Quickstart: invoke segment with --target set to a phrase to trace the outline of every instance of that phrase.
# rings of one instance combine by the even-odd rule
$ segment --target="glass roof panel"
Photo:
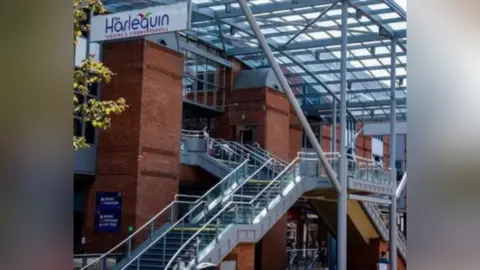
[[[325,1],[313,6],[307,6],[302,1],[282,0],[252,0],[248,3],[269,43],[277,48],[274,53],[285,73],[289,73],[289,79],[294,77],[294,84],[304,84],[318,92],[327,92],[317,81],[327,82],[328,90],[338,94],[340,86],[340,36],[341,9],[339,4],[330,10],[311,27],[307,29],[303,28],[335,1]],[[405,12],[407,0],[352,0],[353,4],[357,5],[369,15],[357,19],[355,8],[349,7],[348,11],[349,37],[348,68],[347,77],[350,81],[348,98],[357,103],[368,102],[348,109],[357,116],[364,111],[374,110],[374,117],[380,119],[388,117],[389,106],[384,106],[389,94],[390,52],[390,41],[384,37],[377,37],[379,24],[389,31],[396,31],[401,46],[397,46],[397,72],[397,86],[405,90],[407,86],[407,57],[402,48],[407,42],[405,31],[407,26]],[[194,10],[192,18],[192,29],[184,32],[192,39],[191,43],[206,43],[218,48],[228,47],[227,57],[235,57],[254,68],[269,66],[261,49],[236,1],[225,0],[192,0]],[[114,12],[142,8],[148,5],[154,5],[157,0],[104,0],[106,7]],[[330,102],[333,98],[325,93],[321,96],[305,99],[309,102]],[[281,47],[301,29],[305,30],[285,47]],[[398,90],[397,97],[405,97],[407,91]],[[405,112],[404,105],[400,104],[397,109],[398,113]],[[231,13],[225,10],[225,3],[229,3],[232,8]],[[218,23],[220,23],[224,38],[220,38]],[[375,100],[383,100],[381,109]],[[235,28],[232,36],[229,32],[232,26]],[[303,68],[294,63],[306,63]],[[396,2],[401,8],[394,7],[392,2]],[[366,118],[370,117],[370,113],[365,113]],[[212,15],[215,10],[217,18]],[[310,73],[314,73],[316,78],[312,77]],[[388,91],[380,91],[383,87]]]

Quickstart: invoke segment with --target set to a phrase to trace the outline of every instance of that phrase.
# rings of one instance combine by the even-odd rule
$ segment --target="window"
[[[189,100],[206,106],[219,107],[224,104],[225,100],[221,98],[223,94],[224,96],[226,72],[227,68],[220,64],[203,56],[197,55],[189,51],[184,50],[184,56],[184,89],[183,94],[184,98]]]

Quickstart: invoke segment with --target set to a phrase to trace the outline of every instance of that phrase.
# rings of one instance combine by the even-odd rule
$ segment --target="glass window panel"
[[[82,137],[82,121],[80,119],[76,118],[72,119],[74,120],[74,136],[80,137],[81,135]]]
[[[397,22],[395,23],[390,23],[389,26],[394,30],[402,30],[406,29],[407,25],[406,26],[406,22]]]
[[[381,58],[379,59],[382,64],[386,65],[390,65],[390,62],[391,64],[390,58]]]
[[[331,36],[336,37],[341,37],[341,31],[338,31],[334,30],[336,31],[327,31]]]
[[[368,9],[373,10],[386,9],[390,8],[385,4],[381,3],[382,4],[378,4],[368,5]]]
[[[95,142],[95,129],[91,123],[90,122],[86,122],[85,125],[85,139],[88,144],[94,144]]]
[[[328,33],[324,31],[321,31],[317,32],[312,32],[308,34],[313,37],[313,38],[317,40],[330,38],[331,37],[327,34]]]
[[[398,18],[401,17],[395,12],[390,12],[392,13],[384,13],[377,15],[383,20]]]

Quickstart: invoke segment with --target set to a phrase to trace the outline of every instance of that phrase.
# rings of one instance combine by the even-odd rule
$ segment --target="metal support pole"
[[[399,199],[405,187],[407,180],[407,173],[406,170],[396,190],[396,198]]]
[[[347,108],[346,104],[347,78],[347,57],[348,34],[347,30],[348,26],[348,0],[342,0],[341,39],[341,63],[340,86],[340,140],[339,177],[341,189],[338,198],[338,211],[337,234],[337,253],[338,255],[337,270],[347,270],[347,202],[348,198],[347,183],[347,160],[346,137],[347,125],[346,116]]]
[[[258,41],[260,46],[264,52],[266,57],[274,72],[282,88],[285,92],[307,136],[319,158],[322,164],[325,168],[328,176],[336,190],[340,192],[340,185],[336,176],[322,150],[320,145],[315,137],[315,135],[312,130],[287,81],[269,46],[250,9],[247,4],[246,0],[238,0],[239,3]]]
[[[390,179],[392,187],[396,191],[397,182],[396,175],[395,158],[396,160],[396,39],[392,37],[391,46],[391,106],[390,111],[391,109],[390,147]],[[396,219],[397,215],[397,202],[396,193],[391,196],[390,214],[389,237],[390,263],[391,269],[397,269],[397,223]]]
[[[337,119],[337,102],[335,98],[333,98],[332,101],[333,108],[331,109],[333,110],[332,115],[331,143],[331,152],[333,153],[337,151],[336,146],[336,139]],[[334,168],[338,175],[338,168],[335,167],[337,166],[335,165],[339,163],[334,161],[332,158],[332,166],[335,166]]]

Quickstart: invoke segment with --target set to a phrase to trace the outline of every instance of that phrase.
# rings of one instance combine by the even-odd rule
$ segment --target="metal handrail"
[[[193,202],[188,202],[184,201],[174,200],[148,221],[138,229],[114,247],[95,260],[89,264],[80,269],[80,270],[84,270],[91,266],[92,265],[99,262],[100,261],[104,258],[108,256],[123,245],[129,241],[141,231],[147,227],[147,226],[153,222],[160,216],[168,209],[176,203],[180,203],[193,204]]]
[[[216,139],[209,137],[207,139],[207,147],[210,142],[211,141],[212,141],[217,144],[221,147],[223,148],[223,144]],[[233,149],[228,150],[231,151],[236,155],[241,156],[241,155],[242,154],[237,151]],[[222,140],[221,138],[220,140]]]
[[[281,177],[283,177],[283,174],[293,166],[296,164],[299,159],[298,157],[297,157],[278,174],[270,183],[255,196],[256,197],[249,202],[252,203],[258,199],[262,194],[265,190],[266,190],[275,182]]]
[[[254,150],[256,149],[250,149],[253,147],[249,145],[244,145],[234,141],[228,142],[230,141],[226,141],[227,143],[231,143],[239,147],[260,158],[262,162],[266,162],[270,159],[269,158],[274,160],[276,162],[283,167],[287,166],[288,164],[289,163],[285,162],[267,151],[261,148],[256,148],[268,154],[268,157],[267,155],[263,156]],[[272,171],[277,171],[275,165],[276,165],[274,162]]]
[[[235,196],[235,192],[239,190],[242,186],[250,180],[253,179],[253,176],[260,172],[271,160],[275,160],[272,158],[271,158],[261,166],[253,173],[248,177],[247,178],[242,184],[237,186],[231,193],[231,195]]]
[[[204,131],[194,130],[189,130],[181,129],[181,135],[185,136],[198,137],[204,137],[203,132]]]
[[[269,156],[272,157],[278,161],[282,163],[284,164],[282,165],[288,165],[289,163],[285,161],[284,160],[279,158],[275,155],[262,148],[258,147],[254,148],[257,149]],[[250,145],[246,145],[246,147],[248,147],[252,148],[254,147]]]
[[[73,259],[78,259],[91,258],[101,256],[105,254],[103,253],[78,253],[73,255]],[[122,253],[110,253],[109,256],[121,256],[124,254]]]
[[[175,196],[175,200],[177,200],[179,198],[197,198],[197,199],[202,196],[198,195],[194,195],[180,194],[176,194]]]
[[[230,207],[230,205],[234,204],[238,204],[245,205],[249,203],[230,201],[217,213],[196,232],[187,240],[185,242],[177,251],[172,257],[168,263],[168,264],[163,268],[168,269],[175,260],[176,258],[187,245],[199,234],[209,225],[215,220],[217,219],[220,214],[221,214]],[[197,256],[198,258],[198,253]]]
[[[211,193],[214,189],[220,185],[235,173],[246,164],[249,160],[249,158],[246,159],[246,160],[241,163],[238,167],[233,170],[226,176],[220,181],[211,188],[205,193],[196,200],[195,203],[197,203],[204,199],[207,195]]]
[[[219,140],[228,144],[233,145],[242,149],[251,154],[254,154],[251,156],[254,156],[263,160],[264,161],[266,161],[268,159],[264,157],[253,151],[249,149],[243,145],[237,142],[233,141],[228,141],[223,139],[219,139]]]
[[[296,164],[299,159],[297,157],[278,175],[272,181],[266,188],[262,189],[256,197],[249,202],[244,202],[230,201],[217,213],[207,222],[193,235],[182,245],[172,257],[169,262],[164,269],[168,269],[179,255],[183,249],[185,249],[188,244],[201,232],[217,218],[221,214],[227,210],[232,204],[246,205],[250,205],[252,207],[253,202],[261,195],[263,194],[268,187],[272,185],[273,181],[278,181],[278,178],[282,176],[287,171],[295,164]],[[233,193],[229,196],[230,200],[237,196]],[[247,181],[243,182],[246,183]],[[253,223],[253,218],[252,221]],[[218,235],[218,230],[217,233]]]
[[[179,219],[179,220],[172,225],[164,232],[158,237],[154,240],[146,247],[135,256],[126,263],[121,269],[122,270],[123,270],[127,267],[134,261],[144,254],[150,247],[154,245],[167,234],[177,225],[193,212],[196,208],[203,204],[203,202],[197,205],[196,205]]]

